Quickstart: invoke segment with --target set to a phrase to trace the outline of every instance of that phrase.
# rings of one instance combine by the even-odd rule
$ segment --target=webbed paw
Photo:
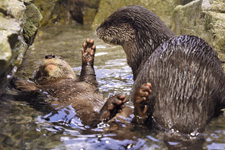
[[[145,83],[147,84],[143,84],[138,90],[135,95],[134,105],[135,107],[135,111],[136,111],[135,113],[138,117],[145,118],[147,117],[147,113],[148,107],[145,102],[146,101],[148,96],[150,95],[152,91],[151,88],[151,84],[149,83]]]
[[[84,42],[82,46],[83,46],[82,53],[82,63],[85,65],[93,65],[94,61],[94,58],[96,47],[94,44],[94,40],[93,39],[89,39],[89,38],[85,41],[87,42]]]
[[[121,112],[124,107],[125,107],[124,104],[125,103],[127,102],[125,95],[116,95],[114,96],[109,98],[106,102],[102,108],[100,112],[100,120],[107,121],[111,119],[115,116],[116,116],[116,114]]]

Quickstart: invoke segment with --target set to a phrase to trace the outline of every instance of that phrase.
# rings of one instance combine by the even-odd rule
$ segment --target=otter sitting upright
[[[70,65],[59,57],[52,55],[46,55],[42,61],[37,72],[36,73],[34,79],[35,83],[29,82],[21,79],[15,78],[11,82],[16,89],[23,91],[27,93],[39,92],[43,91],[47,93],[54,98],[49,103],[52,108],[62,108],[70,105],[74,108],[76,112],[76,116],[79,117],[84,125],[88,125],[94,127],[101,121],[108,120],[114,117],[123,107],[126,101],[125,96],[121,95],[117,95],[112,97],[108,99],[103,107],[103,96],[98,92],[97,88],[97,84],[95,72],[93,67],[94,63],[94,56],[96,47],[93,45],[94,41],[90,39],[86,39],[88,40],[83,44],[82,55],[82,68],[81,73],[79,78],[77,80],[73,70]],[[102,108],[98,113],[98,111],[102,106]]]
[[[135,108],[135,115],[138,121],[146,123],[151,123],[152,119],[164,129],[169,129],[187,134],[202,132],[202,130],[209,120],[219,112],[221,108],[225,108],[225,76],[216,52],[203,40],[197,37],[187,35],[177,36],[152,12],[141,6],[127,6],[116,11],[105,20],[96,30],[99,38],[106,42],[113,44],[121,45],[126,53],[128,65],[132,68],[133,74],[133,79],[135,80],[131,97]],[[146,84],[146,89],[152,88],[152,93],[147,98],[136,98],[140,86],[148,82],[152,84]],[[146,96],[150,93],[146,91]]]

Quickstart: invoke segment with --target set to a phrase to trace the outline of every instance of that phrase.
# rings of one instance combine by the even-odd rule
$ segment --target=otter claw
[[[109,120],[115,116],[116,116],[117,113],[120,113],[125,106],[124,105],[127,101],[124,95],[120,96],[121,95],[115,95],[117,96],[110,97],[107,101],[102,108],[100,112],[100,120],[108,121]]]
[[[135,106],[136,115],[142,117],[142,118],[146,118],[147,116],[148,107],[145,103],[144,101],[146,101],[148,96],[149,96],[152,91],[151,88],[151,84],[149,83],[145,83],[147,84],[143,84],[136,93],[135,96],[134,104]]]
[[[136,94],[135,99],[135,103],[140,103],[144,101],[145,101],[152,91],[151,88],[151,84],[149,83],[145,83],[147,84],[143,84],[139,89]]]
[[[83,46],[82,53],[82,61],[84,65],[93,65],[94,60],[94,56],[96,48],[95,44],[94,46],[93,43],[94,45],[94,40],[92,39],[88,39],[90,38],[86,39],[86,43],[85,41],[82,46]]]
[[[148,108],[146,104],[144,107],[143,113],[147,113]]]

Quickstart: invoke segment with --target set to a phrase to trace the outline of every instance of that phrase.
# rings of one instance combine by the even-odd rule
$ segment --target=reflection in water
[[[47,106],[42,97],[27,101],[26,97],[14,98],[18,94],[14,89],[9,89],[7,93],[0,98],[0,115],[1,119],[0,126],[0,149],[76,149],[147,149],[178,149],[182,148],[201,149],[223,149],[225,146],[225,116],[221,116],[213,120],[207,128],[203,135],[204,139],[200,138],[191,142],[169,140],[165,141],[163,131],[150,130],[144,127],[117,122],[116,124],[112,122],[109,127],[92,129],[87,126],[83,126],[79,118],[75,117],[76,111],[72,107],[68,107],[57,110],[52,110]],[[35,42],[30,48],[27,53],[26,59],[17,75],[22,78],[32,78],[34,70],[38,67],[39,59],[43,58],[46,54],[53,54],[58,55],[65,59],[73,68],[77,75],[79,74],[81,62],[81,46],[87,37],[95,39],[95,44],[97,48],[95,60],[95,68],[100,92],[106,97],[116,94],[121,93],[125,94],[129,97],[133,82],[131,70],[126,63],[126,57],[124,52],[121,47],[105,44],[95,36],[95,31],[87,29],[82,26],[78,27],[68,26],[54,26],[41,29]],[[133,103],[129,102],[125,104],[131,107]]]

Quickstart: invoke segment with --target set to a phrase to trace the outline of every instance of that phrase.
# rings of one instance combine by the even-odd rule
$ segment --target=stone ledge
[[[3,93],[10,79],[16,71],[18,66],[21,64],[26,51],[31,44],[32,44],[39,26],[42,16],[37,8],[28,0],[2,0],[0,6],[0,23],[1,21],[0,28],[0,69],[0,95]]]

